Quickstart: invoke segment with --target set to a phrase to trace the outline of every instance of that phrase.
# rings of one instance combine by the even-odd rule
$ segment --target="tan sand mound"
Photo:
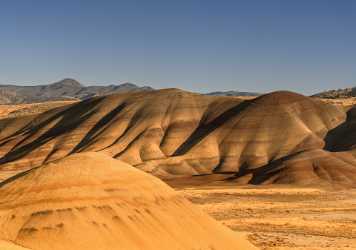
[[[128,250],[143,249],[147,250],[170,249],[201,249],[242,250],[255,249],[247,240],[224,227],[203,213],[184,198],[158,179],[117,160],[103,154],[90,152],[86,153],[76,154],[55,162],[44,165],[14,177],[2,183],[0,189],[0,239],[6,242],[10,242],[34,250],[90,250],[117,249]]]
[[[116,158],[164,179],[211,174],[236,173],[240,176],[245,175],[244,183],[252,182],[251,171],[262,169],[276,161],[295,154],[324,148],[324,138],[328,132],[345,121],[346,114],[343,108],[298,94],[286,91],[273,92],[251,100],[243,100],[232,97],[221,97],[200,95],[175,89],[167,89],[158,91],[134,93],[93,98],[67,107],[49,111],[34,117],[30,120],[16,119],[0,121],[0,161],[1,167],[0,178],[5,178],[25,170],[66,156],[73,153],[88,151],[103,151]],[[308,172],[303,178],[315,180],[314,174]]]

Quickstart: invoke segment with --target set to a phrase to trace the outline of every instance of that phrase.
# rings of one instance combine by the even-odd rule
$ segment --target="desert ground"
[[[347,109],[351,107],[356,104],[356,99],[355,97],[343,98],[337,98],[331,99],[323,98],[313,97],[316,99],[322,101],[326,103],[328,103],[336,105],[342,106]]]
[[[237,186],[229,184],[212,185],[177,187],[175,188],[192,202],[214,218],[233,230],[246,232],[250,241],[263,250],[289,250],[293,249],[304,250],[319,250],[323,249],[334,250],[340,249],[347,250],[356,249],[356,189],[338,190],[328,190],[321,188],[283,186],[279,185],[262,187],[254,186]]]
[[[0,119],[7,118],[11,118],[24,116],[42,113],[48,110],[67,105],[74,103],[76,101],[52,101],[48,102],[37,103],[21,104],[4,104],[0,105]]]

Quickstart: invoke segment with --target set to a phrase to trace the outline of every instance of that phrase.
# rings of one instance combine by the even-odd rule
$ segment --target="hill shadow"
[[[112,110],[96,123],[94,126],[85,136],[73,149],[70,153],[71,154],[79,151],[85,147],[91,141],[98,137],[102,132],[97,133],[100,129],[104,127],[112,121],[116,116],[118,114],[126,107],[126,103],[122,103]]]
[[[8,163],[9,162],[14,161],[28,154],[35,149],[40,147],[56,137],[75,129],[95,113],[95,107],[101,102],[103,98],[96,98],[94,99],[90,99],[83,101],[60,112],[43,121],[29,129],[26,133],[26,137],[16,144],[13,149],[1,158],[0,159],[0,164]],[[52,122],[60,118],[60,120],[52,127],[33,141],[27,144],[20,146],[20,145],[33,136],[40,130]]]
[[[356,144],[356,108],[351,108],[347,113],[347,117],[345,121],[333,129],[328,132],[324,138],[325,145],[324,149],[328,151],[334,152],[345,151],[352,149]]]
[[[205,124],[201,123],[189,137],[185,142],[181,144],[175,152],[174,152],[172,156],[176,156],[185,154],[186,153],[201,141],[207,136],[232,118],[240,113],[244,110],[249,106],[251,102],[248,100],[242,102],[227,110],[210,122]]]

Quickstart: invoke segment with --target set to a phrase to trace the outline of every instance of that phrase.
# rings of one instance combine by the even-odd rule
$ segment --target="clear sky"
[[[2,0],[0,8],[0,83],[34,84],[49,83],[69,76],[87,84],[110,84],[128,81],[142,85],[149,85],[157,88],[174,87],[203,92],[218,90],[258,91],[263,92],[279,89],[287,89],[308,94],[322,90],[356,85],[356,1],[350,0],[204,0],[126,0],[60,0]]]

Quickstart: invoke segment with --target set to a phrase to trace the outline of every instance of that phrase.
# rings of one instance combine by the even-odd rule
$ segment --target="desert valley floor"
[[[246,232],[251,242],[264,250],[289,250],[293,249],[306,250],[319,250],[323,249],[332,250],[343,249],[347,250],[356,249],[356,190],[340,190],[334,191],[315,188],[303,188],[283,186],[279,187],[262,187],[251,186],[239,187],[221,184],[223,185],[210,185],[198,187],[182,187],[176,188],[188,199],[216,219],[233,230]]]

